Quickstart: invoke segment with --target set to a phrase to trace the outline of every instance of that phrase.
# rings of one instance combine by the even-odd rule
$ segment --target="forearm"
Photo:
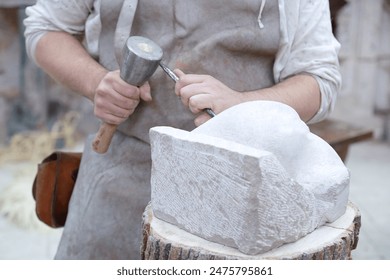
[[[320,107],[321,99],[320,90],[317,81],[310,75],[301,74],[291,77],[288,79],[269,88],[248,92],[247,92],[242,95],[242,102],[260,100],[266,100],[277,101],[288,105],[295,109],[301,118],[303,120],[307,122],[316,114]]]
[[[95,90],[102,79],[106,75],[108,71],[91,57],[86,51],[80,42],[73,36],[64,32],[48,32],[40,39],[37,45],[35,55],[36,60],[41,68],[57,81],[72,90],[79,93],[92,101],[94,100]]]
[[[175,72],[180,78],[176,85],[175,90],[176,94],[180,97],[184,105],[190,109],[195,114],[202,112],[204,108],[210,108],[217,114],[231,107],[244,102],[265,100],[263,101],[275,101],[283,103],[291,107],[296,110],[302,120],[307,122],[316,114],[320,107],[321,101],[321,97],[319,85],[314,77],[306,74],[300,74],[289,78],[271,87],[245,92],[238,92],[228,87],[220,81],[209,75],[200,75],[186,74],[176,68]],[[195,125],[199,125],[210,119],[206,114],[202,114],[195,119]]]

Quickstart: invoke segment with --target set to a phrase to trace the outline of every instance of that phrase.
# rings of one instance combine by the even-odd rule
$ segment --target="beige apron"
[[[119,128],[107,153],[101,156],[90,150],[92,136],[87,140],[76,186],[71,202],[69,214],[57,254],[56,259],[138,259],[140,255],[142,211],[150,199],[150,171],[151,165],[148,132],[151,127],[162,125],[189,130],[194,128],[193,121],[194,117],[174,94],[174,83],[159,68],[150,80],[153,99],[152,103],[141,103],[134,114]],[[178,67],[187,73],[206,74],[212,75],[232,88],[240,91],[259,89],[273,84],[272,68],[279,41],[279,24],[278,1],[274,0],[267,1],[262,14],[262,22],[265,27],[261,29],[257,20],[261,4],[260,0],[228,1],[191,0],[165,1],[141,0],[138,4],[131,34],[145,36],[157,42],[164,50],[164,62],[173,68]]]

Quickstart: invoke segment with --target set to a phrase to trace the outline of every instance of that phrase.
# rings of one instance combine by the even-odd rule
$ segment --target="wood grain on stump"
[[[257,255],[246,255],[235,249],[212,242],[206,240],[189,233],[173,225],[154,217],[150,203],[146,208],[143,217],[143,240],[141,250],[142,259],[149,260],[229,260],[279,259],[317,260],[344,260],[351,259],[351,252],[356,248],[361,224],[361,217],[358,209],[354,204],[349,203],[345,214],[332,224],[327,224],[317,229],[308,235],[293,243],[289,243],[265,253]]]

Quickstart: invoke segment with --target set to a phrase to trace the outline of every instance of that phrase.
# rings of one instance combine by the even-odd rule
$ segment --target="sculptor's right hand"
[[[147,101],[147,102],[152,100],[149,83],[147,82],[140,87],[133,86],[127,83],[120,78],[119,70],[108,72],[102,79],[95,90],[94,99],[94,114],[103,121],[110,124],[118,125],[127,119],[131,115],[132,115],[140,100]]]

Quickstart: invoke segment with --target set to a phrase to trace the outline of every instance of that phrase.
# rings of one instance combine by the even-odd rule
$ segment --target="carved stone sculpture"
[[[151,129],[150,134],[152,149],[152,195],[151,206],[155,216],[204,239],[235,248],[246,254],[252,255],[266,252],[283,244],[296,241],[325,223],[332,222],[344,214],[348,201],[349,172],[333,149],[323,140],[310,132],[307,126],[292,108],[277,102],[257,101],[240,104],[225,111],[191,132],[168,127],[156,127]]]

